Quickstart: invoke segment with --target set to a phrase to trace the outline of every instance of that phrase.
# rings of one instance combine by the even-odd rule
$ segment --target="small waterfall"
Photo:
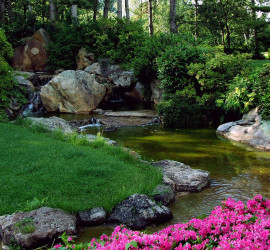
[[[83,126],[78,127],[81,131],[88,127],[99,127],[103,125],[101,124],[99,119],[96,119],[93,117],[90,119],[91,123]]]

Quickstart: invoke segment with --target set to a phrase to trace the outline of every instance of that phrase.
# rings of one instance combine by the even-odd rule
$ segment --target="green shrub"
[[[3,59],[8,60],[12,59],[13,55],[13,50],[11,45],[7,40],[4,32],[3,29],[0,28],[0,58],[5,58]]]
[[[69,69],[74,69],[76,66],[76,56],[80,48],[84,47],[95,54],[97,58],[110,58],[114,63],[123,64],[129,66],[135,55],[135,50],[138,49],[148,36],[143,30],[140,22],[134,22],[123,19],[102,19],[98,22],[90,22],[73,25],[62,23],[49,31],[51,37],[51,41],[49,45],[49,58],[48,62],[50,71],[60,68]]]
[[[258,103],[258,96],[257,94],[259,78],[259,74],[258,70],[257,70],[245,76],[246,75],[239,75],[234,78],[229,85],[229,89],[227,93],[222,95],[222,97],[217,100],[217,105],[221,107],[225,110],[236,110],[240,112],[241,113],[245,113],[249,111],[250,109],[255,107],[256,103]]]
[[[173,96],[170,100],[162,101],[158,106],[158,113],[163,116],[163,121],[166,127],[175,128],[195,128],[203,126],[203,114],[204,108],[193,98],[184,98],[177,96]]]
[[[81,27],[77,26],[64,24],[60,24],[56,29],[52,35],[51,33],[51,41],[48,47],[49,54],[48,61],[48,66],[49,70],[55,70],[60,68],[67,69],[76,69],[76,56],[80,48],[84,46],[84,31]]]
[[[227,92],[223,94],[221,98],[217,100],[217,104],[221,107],[226,110],[236,110],[242,113],[246,113],[251,109],[255,107],[259,107],[261,114],[264,119],[270,119],[270,66],[266,65],[265,67],[261,68],[256,68],[252,71],[244,73],[246,74],[236,76],[230,83],[229,88]]]

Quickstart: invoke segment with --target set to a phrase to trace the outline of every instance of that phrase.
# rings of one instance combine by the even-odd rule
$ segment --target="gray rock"
[[[65,120],[58,117],[52,116],[54,117],[46,118],[38,118],[30,117],[26,119],[29,119],[32,123],[33,124],[40,124],[44,126],[50,130],[55,130],[59,129],[63,130],[63,132],[67,133],[71,133],[75,131],[75,129],[71,126],[70,126],[68,122],[65,121]]]
[[[84,211],[78,213],[78,224],[81,226],[95,226],[100,225],[106,222],[106,217],[107,215],[105,210],[101,207],[97,207],[90,210]]]
[[[228,122],[230,123],[226,123],[221,125],[217,128],[217,133],[224,133],[229,132],[230,128],[235,125],[237,124],[234,122]]]
[[[34,85],[28,80],[21,76],[15,76],[15,80],[22,86],[26,88],[29,92],[34,91],[35,89]]]
[[[88,134],[86,136],[88,140],[90,143],[95,141],[97,138],[97,136],[96,135]],[[117,142],[108,138],[104,138],[106,143],[110,145],[115,146],[117,145]]]
[[[0,216],[0,229],[3,245],[9,245],[13,243],[18,244],[21,248],[32,249],[43,246],[46,244],[51,244],[54,240],[65,232],[69,235],[76,234],[76,217],[72,215],[68,214],[63,211],[58,209],[54,209],[46,207],[43,207],[36,210],[26,213],[20,212],[10,215]],[[31,222],[34,230],[28,233],[22,231],[22,228],[18,226],[18,225],[27,220]]]
[[[133,71],[123,71],[122,73],[117,80],[114,81],[114,84],[117,86],[125,87],[129,87],[133,84],[135,83],[134,77],[133,75]]]
[[[223,124],[218,127],[216,132],[221,135],[231,140],[240,142],[248,145],[252,147],[266,151],[270,151],[270,138],[269,127],[267,126],[265,121],[261,121],[261,119],[258,113],[258,109],[253,109],[247,114],[245,114],[241,120],[235,122],[231,122]]]
[[[171,219],[172,217],[172,213],[170,209],[163,205],[159,206],[145,195],[139,194],[134,194],[125,200],[121,202],[113,209],[112,213],[109,218],[109,222],[113,222],[125,224],[132,229],[142,229],[149,225],[154,224],[152,223],[158,224],[162,223]]]
[[[161,167],[163,174],[163,181],[166,185],[170,185],[175,191],[180,192],[195,192],[200,191],[204,188],[209,184],[209,172],[202,170],[197,169],[193,169],[189,166],[182,163],[176,161],[166,160],[161,161],[152,163],[153,166]]]
[[[154,199],[158,204],[160,201],[163,205],[168,206],[174,202],[175,200],[175,195],[174,191],[170,186],[166,185],[159,185],[154,189],[152,194]]]

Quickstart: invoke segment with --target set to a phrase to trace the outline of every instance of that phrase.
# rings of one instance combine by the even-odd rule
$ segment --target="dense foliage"
[[[104,235],[99,239],[92,239],[90,243],[85,245],[74,245],[72,237],[64,236],[65,245],[58,244],[54,246],[53,250],[72,249],[116,249],[120,250],[133,249],[162,249],[166,250],[173,249],[184,249],[188,250],[195,249],[251,249],[269,249],[270,245],[270,200],[262,198],[262,196],[258,195],[253,199],[248,201],[246,206],[242,201],[235,201],[229,198],[211,212],[211,215],[203,219],[199,219],[195,218],[184,224],[175,224],[150,235],[141,232],[129,230],[120,226],[116,227],[111,236]]]
[[[53,70],[61,68],[68,69],[72,69],[76,67],[76,61],[75,59],[78,52],[81,47],[86,47],[89,51],[94,53],[97,58],[110,58],[114,63],[129,64],[129,66],[135,55],[135,51],[142,46],[142,43],[146,41],[148,37],[146,33],[143,31],[139,22],[127,22],[126,20],[114,19],[104,19],[99,22],[94,22],[84,23],[80,25],[70,25],[63,23],[54,30],[51,31],[52,41],[49,46],[49,68]]]
[[[3,30],[0,27],[0,119],[5,118],[6,116],[4,110],[6,108],[7,108],[12,100],[17,100],[15,101],[21,103],[25,101],[24,94],[23,90],[19,87],[18,83],[14,80],[13,70],[10,66],[7,61],[12,59],[13,54],[12,45],[7,42],[6,37]]]
[[[222,3],[216,0],[192,1],[179,1],[175,6],[175,33],[170,33],[170,6],[173,2],[153,0],[152,5],[153,36],[148,34],[150,11],[147,2],[134,1],[132,5],[133,13],[132,18],[116,18],[114,1],[109,1],[109,15],[101,17],[102,9],[108,1],[88,1],[84,0],[72,1],[39,1],[9,0],[1,11],[4,11],[1,24],[9,40],[14,47],[24,43],[23,37],[29,36],[36,30],[42,27],[50,34],[48,69],[52,71],[59,69],[76,69],[76,56],[80,48],[84,47],[95,54],[96,60],[108,58],[114,63],[121,64],[123,69],[133,69],[136,77],[145,87],[146,98],[149,100],[151,96],[150,82],[158,77],[161,81],[161,86],[164,90],[163,101],[158,107],[160,114],[164,116],[165,127],[200,127],[219,123],[226,113],[229,118],[231,112],[242,113],[257,105],[261,107],[263,116],[268,118],[268,88],[256,79],[261,73],[255,70],[247,70],[247,58],[261,58],[269,49],[269,42],[270,32],[267,14],[270,8],[264,5],[264,0],[259,1],[249,0],[233,0]],[[256,94],[261,88],[267,93],[261,97]],[[1,62],[3,71],[8,72],[8,66]],[[75,13],[71,11],[75,4],[77,8]],[[10,86],[9,81],[5,79],[6,87]]]
[[[242,54],[232,55],[228,55],[215,49],[205,48],[201,46],[188,46],[185,44],[180,44],[172,47],[168,47],[164,53],[157,59],[159,67],[159,77],[165,92],[164,97],[158,108],[160,114],[164,116],[165,126],[182,128],[185,127],[195,127],[208,126],[212,123],[219,123],[219,119],[222,113],[218,106],[216,101],[222,94],[228,90],[231,82],[237,74],[241,74],[245,71],[247,64],[247,55]]]
[[[266,65],[265,67],[253,70],[250,72],[239,75],[234,78],[229,86],[229,90],[225,93],[221,99],[217,100],[218,104],[226,110],[234,109],[239,111],[240,113],[244,113],[255,107],[260,107],[260,110],[264,119],[270,119],[270,66]]]

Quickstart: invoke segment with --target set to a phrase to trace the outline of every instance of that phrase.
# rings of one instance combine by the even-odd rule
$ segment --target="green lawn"
[[[135,193],[150,193],[153,188],[161,182],[161,172],[150,166],[141,164],[118,147],[104,146],[100,148],[95,148],[88,146],[73,145],[53,138],[47,134],[34,132],[24,127],[11,124],[0,123],[0,215],[17,211],[25,207],[25,204],[34,200],[41,200],[47,197],[47,205],[51,207],[60,208],[69,212],[75,212],[92,208],[97,206],[101,206],[109,210],[120,201]]]
[[[266,64],[270,64],[270,60],[253,60],[249,63],[251,63],[251,67],[254,68],[261,68]]]

